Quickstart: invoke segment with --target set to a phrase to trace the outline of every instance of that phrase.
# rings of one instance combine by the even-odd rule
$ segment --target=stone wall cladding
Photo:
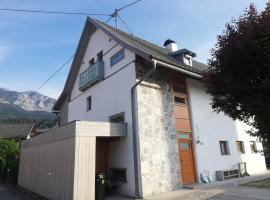
[[[180,177],[179,158],[177,142],[174,134],[176,133],[173,100],[173,94],[167,76],[156,71],[153,77],[146,82],[144,82],[137,87],[138,124],[141,171],[141,176],[143,196],[146,196],[163,192],[173,191],[180,188]]]

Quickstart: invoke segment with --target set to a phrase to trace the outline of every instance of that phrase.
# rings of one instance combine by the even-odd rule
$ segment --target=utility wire
[[[76,12],[72,12],[56,11],[39,10],[17,9],[11,8],[10,8],[0,8],[0,11],[4,11],[19,12],[35,13],[52,14],[58,14],[71,15],[75,15],[92,16],[112,16],[108,14],[96,13],[92,13]]]
[[[112,14],[105,23],[107,24],[113,17]]]
[[[139,2],[143,0],[138,0],[134,2],[122,7],[117,10],[120,11],[126,8]]]
[[[65,66],[66,66],[74,56],[73,54],[72,56],[65,61],[51,76],[47,79],[38,87],[33,91],[37,91],[36,92],[39,90],[47,83]],[[13,108],[11,109],[2,115],[2,117],[4,117],[9,114],[13,111],[15,111],[15,108]],[[23,99],[21,103],[19,105],[23,104],[29,97],[30,99],[30,96],[27,96],[27,97]]]
[[[131,30],[125,22],[118,13],[118,16],[121,21],[124,25],[129,31],[132,36],[133,34]]]

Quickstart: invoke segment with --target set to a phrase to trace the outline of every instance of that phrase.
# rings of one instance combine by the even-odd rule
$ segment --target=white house
[[[118,193],[134,197],[142,197],[163,192],[176,190],[186,184],[201,182],[200,173],[206,169],[209,173],[212,180],[216,181],[216,171],[225,171],[229,176],[232,170],[238,170],[238,162],[245,162],[248,174],[252,175],[266,170],[264,158],[257,150],[262,150],[262,144],[245,133],[247,127],[238,121],[234,121],[221,113],[217,115],[210,106],[211,98],[205,91],[201,78],[202,71],[207,70],[207,66],[194,60],[196,54],[186,49],[178,49],[174,41],[168,39],[162,47],[124,32],[92,18],[87,18],[85,26],[70,70],[63,92],[53,108],[60,111],[61,126],[78,120],[118,123],[126,122],[127,126],[126,137],[96,137],[96,160],[91,160],[96,166],[95,173],[105,172],[112,184],[117,180],[116,189]],[[23,171],[23,167],[20,171],[21,183]]]

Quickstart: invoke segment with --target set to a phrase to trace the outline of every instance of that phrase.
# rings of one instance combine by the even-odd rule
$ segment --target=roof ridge
[[[156,47],[158,47],[162,54],[163,53],[169,53],[169,49],[168,51],[167,49],[152,42],[146,40],[140,37],[136,36],[132,34],[130,34],[120,29],[115,28],[99,20],[96,19],[94,20],[109,28],[113,29],[113,30],[121,33],[126,35],[127,36],[138,40],[136,41],[139,42],[144,45],[146,45],[153,50],[157,51],[156,50],[158,49],[154,49],[153,47],[150,46],[152,45]],[[140,40],[142,41],[137,41]],[[148,44],[145,44],[146,43]]]

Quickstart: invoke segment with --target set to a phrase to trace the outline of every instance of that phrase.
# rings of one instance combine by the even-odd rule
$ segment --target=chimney
[[[170,39],[167,39],[164,43],[164,45],[163,46],[167,49],[172,52],[174,52],[178,50],[178,47],[176,43],[174,43],[176,42]]]

